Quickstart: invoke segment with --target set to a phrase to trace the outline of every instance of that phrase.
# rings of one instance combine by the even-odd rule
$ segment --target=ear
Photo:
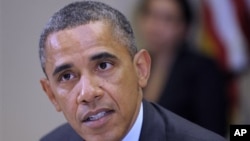
[[[143,89],[147,84],[147,82],[150,75],[151,61],[151,59],[149,53],[144,49],[140,50],[134,57],[134,66],[136,69],[139,84]]]
[[[40,80],[40,83],[44,91],[48,97],[49,99],[55,107],[58,112],[62,111],[61,110],[61,108],[58,102],[57,101],[55,96],[52,90],[51,89],[50,83],[49,83],[48,79],[44,78]]]

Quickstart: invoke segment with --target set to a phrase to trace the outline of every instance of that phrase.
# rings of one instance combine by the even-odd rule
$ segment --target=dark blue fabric
[[[226,140],[216,134],[190,122],[167,110],[156,104],[150,103],[143,100],[143,121],[142,128],[139,141],[224,141]],[[66,124],[62,125],[51,132],[47,135],[43,137],[40,141],[84,141],[73,129],[67,122]]]

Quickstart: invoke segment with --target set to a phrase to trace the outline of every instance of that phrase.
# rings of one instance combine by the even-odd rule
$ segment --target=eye
[[[113,65],[111,63],[107,62],[101,62],[98,66],[98,68],[97,69],[102,71],[109,70]]]
[[[63,82],[71,80],[75,78],[75,75],[73,73],[67,72],[69,73],[64,73],[59,77],[59,81]]]

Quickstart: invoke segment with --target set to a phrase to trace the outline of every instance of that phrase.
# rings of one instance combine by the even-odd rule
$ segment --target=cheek
[[[128,69],[123,70],[125,71],[120,71],[118,72],[108,79],[104,81],[104,87],[106,90],[109,96],[115,102],[122,113],[127,112],[128,112],[129,108],[128,107],[137,103],[138,99],[138,81],[136,77],[135,72]]]
[[[77,92],[72,89],[71,91],[60,88],[58,88],[57,91],[57,96],[58,102],[62,109],[62,111],[66,118],[69,120],[73,117],[72,116],[76,115],[77,107],[77,102],[76,100],[77,96]]]

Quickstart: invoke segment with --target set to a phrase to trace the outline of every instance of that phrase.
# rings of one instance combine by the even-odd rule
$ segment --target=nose
[[[102,91],[102,86],[99,84],[97,83],[99,82],[94,79],[89,77],[85,77],[81,78],[79,86],[80,88],[79,93],[77,99],[77,101],[80,105],[80,103],[87,104],[100,99],[104,94],[103,89]]]

